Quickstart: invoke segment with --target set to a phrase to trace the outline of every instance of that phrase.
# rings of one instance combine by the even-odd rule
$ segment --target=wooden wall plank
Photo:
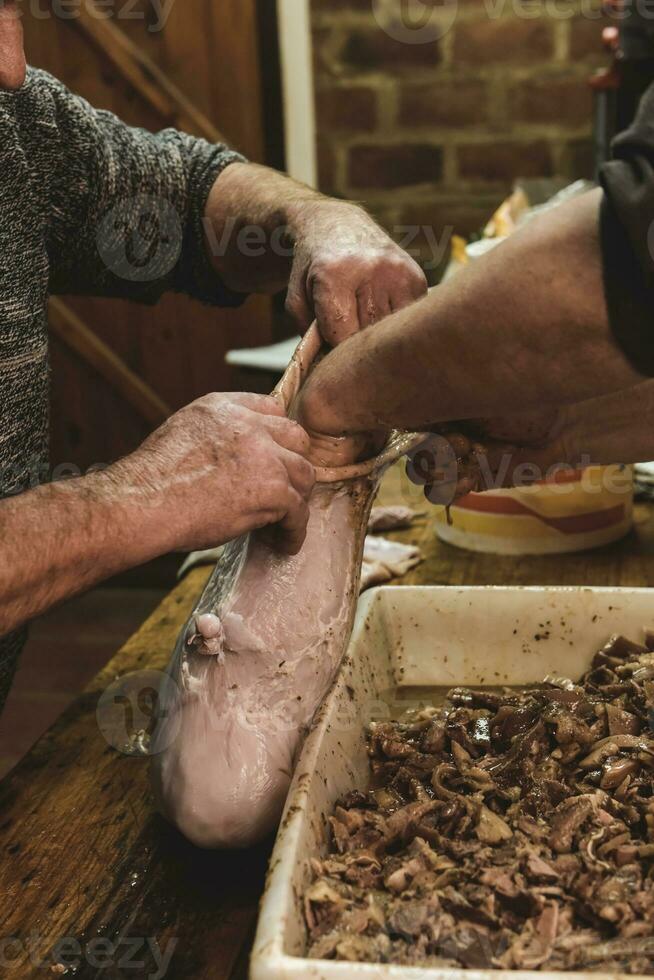
[[[142,378],[128,367],[126,363],[106,344],[65,304],[58,298],[51,298],[49,306],[49,322],[50,328],[60,340],[81,357],[84,364],[89,366],[108,382],[143,418],[154,426],[159,425],[171,414],[172,410]]]
[[[124,80],[131,84],[137,94],[167,123],[215,142],[222,142],[223,138],[218,129],[196,105],[146,53],[135,43],[111,20],[104,20],[91,13],[89,7],[81,6],[78,17],[71,22],[95,48],[100,56],[106,58]],[[91,5],[94,0],[86,0]],[[197,35],[194,40],[197,46]]]
[[[257,161],[265,161],[266,155],[264,136],[264,127],[261,117],[257,120],[252,114],[242,112],[241,107],[248,104],[256,92],[261,105],[260,40],[258,34],[257,1],[243,2],[239,0],[221,0],[220,4],[208,4],[212,28],[209,37],[215,57],[211,83],[213,114],[220,117],[223,131],[242,148],[245,154]]]
[[[274,336],[272,306],[268,298],[253,296],[241,310],[214,310],[180,296],[167,296],[153,309],[121,301],[64,297],[71,309],[96,331],[99,338],[168,405],[175,409],[210,390],[235,390],[243,379],[223,362],[226,351],[233,346],[254,346],[271,342]],[[221,0],[220,4],[201,0],[174,3],[164,31],[148,32],[148,20],[118,18],[114,23],[133,44],[137,44],[188,98],[195,100],[212,125],[254,160],[266,159],[260,71],[258,67],[259,46],[255,12],[257,0]],[[118,414],[115,393],[75,356],[55,343],[53,362],[53,455],[59,459],[75,458],[82,465],[113,458],[136,446],[143,438],[143,420],[128,404]],[[24,21],[28,61],[53,73],[94,105],[114,111],[127,122],[157,131],[170,122],[162,112],[157,112],[119,74],[114,63],[99,52],[98,43],[90,44],[73,20],[41,19],[25,4]],[[129,10],[145,14],[151,7],[147,0],[130,1]],[[92,417],[96,434],[88,431]],[[121,416],[117,425],[108,421]]]

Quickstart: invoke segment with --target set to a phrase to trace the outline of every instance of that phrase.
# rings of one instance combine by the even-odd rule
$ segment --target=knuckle
[[[244,392],[233,392],[221,397],[230,404],[235,404],[240,406],[247,403],[248,401],[252,401],[256,397]]]
[[[265,487],[261,490],[260,508],[267,513],[270,512],[275,515],[275,520],[280,519],[276,516],[280,513],[281,497],[275,481],[270,480],[266,482]]]
[[[208,414],[212,412],[222,404],[222,400],[218,393],[208,393],[193,402],[180,411],[183,413],[189,411]]]
[[[354,261],[350,261],[350,267],[360,281],[369,281],[377,275],[385,264],[385,253],[374,252],[357,257]]]
[[[318,256],[314,260],[309,271],[309,278],[313,279],[317,278],[341,266],[343,262],[343,256],[338,253],[326,253]]]
[[[289,475],[283,462],[277,456],[271,468],[270,475],[267,481],[268,490],[274,500],[278,501],[286,497],[292,488]]]
[[[213,395],[207,395],[181,410],[179,414],[186,424],[192,425],[198,434],[216,425],[229,411],[229,406]]]
[[[385,252],[384,257],[386,261],[391,267],[398,268],[402,268],[406,267],[409,261],[409,255],[398,246],[394,244],[389,246]]]
[[[314,263],[307,280],[312,290],[320,286],[331,287],[335,279],[345,283],[354,275],[362,260],[354,255],[343,255],[339,254],[320,258]]]
[[[422,277],[422,273],[419,267],[409,255],[401,251],[390,257],[390,269],[391,273],[402,278],[408,282],[415,282],[418,277]]]
[[[410,273],[410,276],[414,283],[423,287],[427,287],[427,278],[425,272],[417,262],[409,256],[409,264],[408,269]]]
[[[304,461],[303,468],[303,477],[305,492],[305,496],[309,495],[315,486],[317,478],[314,466],[307,461]]]
[[[285,419],[283,424],[287,430],[289,435],[300,449],[302,451],[308,452],[311,445],[311,441],[309,436],[301,425],[296,420]]]
[[[213,408],[221,406],[230,400],[230,396],[219,392],[212,392],[207,394],[204,398],[209,406]]]
[[[285,308],[287,312],[295,312],[299,305],[299,296],[297,293],[289,291],[286,297],[285,304]]]
[[[294,529],[303,532],[308,524],[309,514],[309,510],[306,502],[300,494],[294,492],[289,502],[290,521]]]
[[[255,400],[255,404],[268,414],[276,416],[284,416],[285,414],[283,408],[275,397],[271,395],[252,395],[251,398]]]
[[[315,466],[303,457],[298,457],[295,467],[296,480],[300,480],[302,489],[307,492],[311,490],[315,484],[316,480]]]
[[[295,512],[299,512],[305,503],[302,497],[299,493],[293,486],[289,484],[287,490],[286,498],[289,509],[291,509]]]
[[[299,291],[291,287],[287,293],[285,304],[285,310],[290,314],[299,318],[300,318],[304,315],[305,305],[302,295]]]

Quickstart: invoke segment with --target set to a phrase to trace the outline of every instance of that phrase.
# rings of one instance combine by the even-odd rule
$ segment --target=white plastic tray
[[[348,790],[367,787],[369,775],[364,733],[369,720],[389,717],[388,694],[402,686],[527,684],[540,681],[547,672],[577,678],[588,666],[593,655],[614,631],[640,640],[643,626],[654,626],[654,602],[650,589],[455,587],[383,587],[366,593],[360,601],[348,654],[301,752],[272,857],[251,964],[251,980],[401,980],[536,980],[548,975],[552,980],[577,979],[592,974],[515,971],[443,970],[305,959],[306,940],[301,897],[311,878],[309,858],[326,854],[328,838],[327,819],[337,798]],[[592,973],[593,980],[607,975]]]

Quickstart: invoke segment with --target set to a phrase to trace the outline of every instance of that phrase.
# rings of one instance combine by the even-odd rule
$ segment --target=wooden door
[[[127,122],[156,130],[171,124],[205,137],[220,133],[252,160],[280,165],[281,115],[278,90],[274,4],[268,0],[133,0],[102,1],[93,11],[94,0],[56,4],[24,3],[26,46],[29,63],[48,70],[97,107],[112,110]],[[272,301],[255,296],[239,311],[209,309],[183,297],[167,296],[153,309],[121,301],[71,298],[55,301],[51,314],[53,382],[52,403],[52,464],[68,462],[82,468],[109,461],[133,449],[166,414],[210,390],[235,390],[240,382],[223,361],[230,347],[263,345],[273,339]]]

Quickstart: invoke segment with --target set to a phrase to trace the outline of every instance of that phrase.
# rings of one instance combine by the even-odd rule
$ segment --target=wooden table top
[[[0,976],[10,978],[57,976],[120,978],[170,977],[176,980],[232,980],[245,977],[271,842],[244,853],[213,853],[196,850],[155,814],[148,783],[146,759],[125,756],[109,746],[99,730],[95,710],[100,695],[117,676],[146,669],[163,669],[185,620],[209,572],[199,568],[182,581],[92,683],[0,785]],[[430,515],[420,518],[412,529],[389,536],[421,545],[426,560],[401,580],[402,584],[538,584],[644,586],[654,585],[654,506],[637,504],[635,529],[623,542],[590,553],[560,556],[505,558],[464,552],[436,541]],[[422,505],[417,490],[408,488],[397,469],[388,474],[381,496],[384,503],[401,501]],[[44,971],[42,962],[61,964]]]

